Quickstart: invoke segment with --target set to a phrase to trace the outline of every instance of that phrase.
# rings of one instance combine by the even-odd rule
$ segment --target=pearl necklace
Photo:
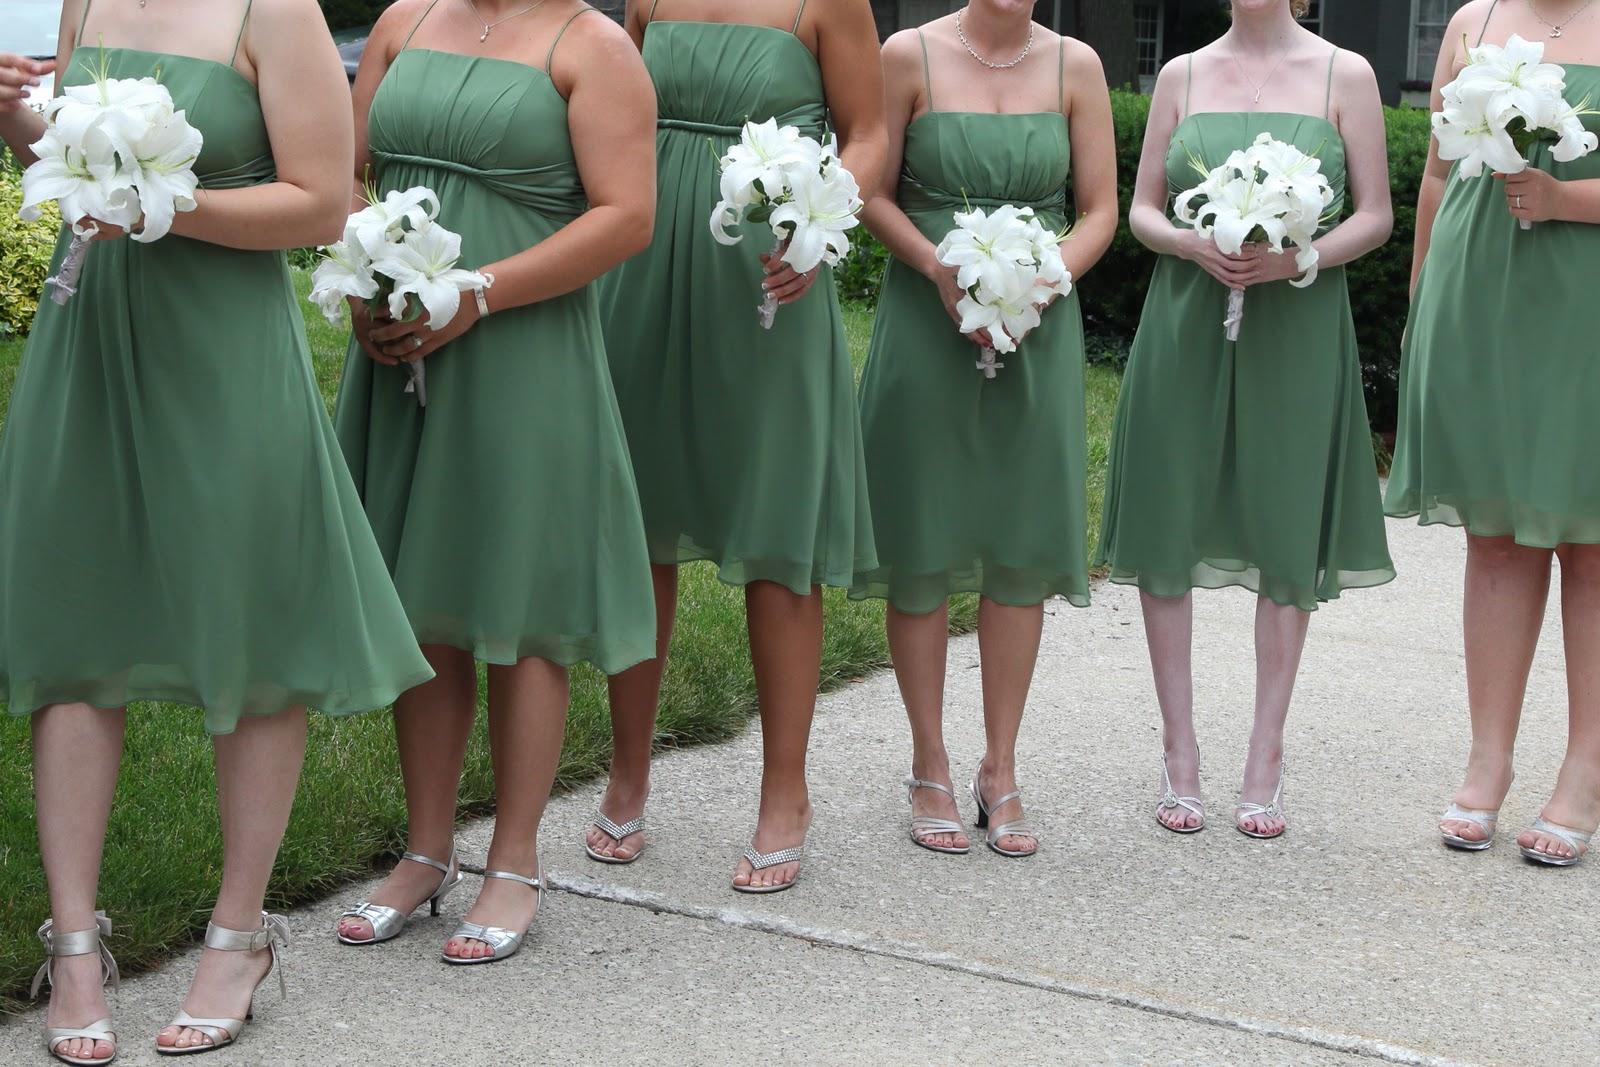
[[[1030,20],[1027,42],[1017,56],[1008,62],[994,62],[981,55],[973,46],[965,35],[962,18],[965,8],[957,11],[955,17],[955,28],[958,39],[972,57],[980,63],[993,70],[1004,70],[1016,67],[1030,54],[1034,39],[1036,25]]]

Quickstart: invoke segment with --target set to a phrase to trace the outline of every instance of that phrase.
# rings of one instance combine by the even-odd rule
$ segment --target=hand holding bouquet
[[[1249,148],[1235,151],[1222,165],[1208,171],[1203,162],[1191,156],[1191,164],[1203,178],[1201,184],[1180,195],[1173,204],[1176,219],[1215,243],[1224,254],[1238,255],[1246,243],[1263,243],[1270,254],[1284,254],[1286,242],[1296,248],[1296,265],[1305,275],[1289,284],[1301,288],[1311,285],[1317,277],[1319,256],[1313,242],[1335,195],[1316,158],[1263,132]],[[1244,289],[1232,289],[1224,323],[1227,339],[1236,342],[1243,316]]]
[[[739,141],[720,160],[720,199],[709,219],[713,235],[720,244],[735,245],[743,236],[727,230],[744,220],[769,224],[776,238],[774,253],[800,274],[808,274],[824,262],[833,266],[851,247],[846,232],[857,225],[863,204],[855,178],[841,164],[833,140],[825,144],[801,135],[794,126],[779,127],[774,118],[760,124],[746,122]],[[769,293],[758,311],[762,328],[771,330],[778,307],[777,298]]]
[[[1005,365],[997,361],[996,354],[1014,352],[1023,338],[1041,323],[1041,309],[1056,297],[1071,291],[1072,279],[1063,262],[1059,245],[1066,235],[1050,232],[1035,218],[1032,208],[1003,205],[989,214],[980,209],[954,213],[955,228],[939,244],[935,253],[940,263],[956,269],[956,283],[966,293],[957,304],[962,334],[985,330],[991,340],[976,365],[989,380]]]
[[[440,209],[437,194],[423,186],[389,193],[381,202],[370,186],[365,194],[369,206],[349,217],[342,241],[320,250],[323,258],[314,271],[310,296],[330,322],[337,324],[347,298],[365,300],[373,309],[384,305],[395,320],[414,319],[426,311],[431,330],[443,330],[457,314],[463,290],[491,287],[492,276],[459,268],[461,237],[434,222]],[[420,407],[426,405],[425,370],[421,361],[404,363],[409,377],[405,392],[416,394]]]
[[[63,219],[75,235],[58,275],[46,280],[55,304],[65,304],[75,292],[87,247],[103,225],[127,229],[134,241],[149,243],[167,235],[177,212],[195,210],[198,179],[193,170],[204,139],[175,106],[169,91],[153,78],[113,79],[103,52],[89,84],[69,87],[44,107],[46,131],[32,149],[39,159],[24,172],[21,219],[35,221],[44,202],[57,201]]]
[[[1444,108],[1431,117],[1442,160],[1459,160],[1458,173],[1461,181],[1480,176],[1486,164],[1499,174],[1518,174],[1529,167],[1527,156],[1532,145],[1538,141],[1555,142],[1550,154],[1557,162],[1571,162],[1600,148],[1600,139],[1585,127],[1582,117],[1595,114],[1587,99],[1574,106],[1565,100],[1565,72],[1562,66],[1543,62],[1544,46],[1513,35],[1504,47],[1484,44],[1468,49],[1469,63],[1442,92]],[[1522,218],[1520,227],[1531,230],[1532,222]]]

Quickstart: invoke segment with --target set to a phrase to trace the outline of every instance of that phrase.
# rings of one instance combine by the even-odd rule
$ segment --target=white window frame
[[[1148,75],[1141,70],[1139,75],[1142,92],[1148,93],[1152,91],[1165,56],[1164,28],[1166,19],[1165,0],[1144,0],[1135,3],[1136,52],[1145,42],[1154,43],[1154,68]],[[1155,35],[1153,39],[1138,36],[1138,6],[1148,6],[1154,8]],[[1137,60],[1142,64],[1142,56]]]
[[[1434,73],[1433,67],[1423,70],[1417,70],[1417,51],[1421,26],[1422,0],[1411,0],[1408,30],[1408,40],[1406,61],[1407,81],[1431,81]],[[1454,15],[1454,10],[1447,12],[1446,26],[1448,26],[1448,19]],[[1457,0],[1456,7],[1458,9],[1465,0]]]
[[[1327,9],[1331,0],[1314,0],[1317,6],[1315,18],[1309,16],[1305,19],[1300,20],[1300,24],[1320,36],[1324,36]]]

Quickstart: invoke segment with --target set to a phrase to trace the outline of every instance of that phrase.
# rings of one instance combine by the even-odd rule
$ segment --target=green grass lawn
[[[209,742],[195,710],[157,704],[130,708],[127,748],[106,850],[100,901],[118,924],[113,946],[126,972],[148,964],[204,927],[220,875],[220,849]],[[404,804],[388,716],[368,715],[337,721],[314,716],[303,781],[275,874],[270,903],[276,908],[319,897],[398,852],[403,840]],[[719,584],[708,564],[684,569],[679,621],[658,724],[662,747],[723,741],[742,730],[755,705],[740,591]],[[32,929],[49,914],[34,832],[27,723],[0,716],[0,995],[20,993],[39,962]],[[823,684],[831,686],[886,663],[882,605],[851,603],[838,591],[828,592]],[[574,671],[571,711],[557,785],[570,786],[602,773],[609,757],[609,729],[603,679],[591,669]],[[1090,542],[1097,531],[1108,437],[1119,383],[1114,371],[1089,369]],[[346,335],[312,312],[308,318],[317,377],[331,405],[342,365]],[[487,811],[492,787],[481,716],[462,786],[463,811]],[[852,307],[845,319],[858,372],[870,338],[872,311]],[[8,403],[23,343],[0,340],[0,408]],[[961,598],[951,616],[954,628],[970,628],[975,616],[973,597]],[[576,843],[551,841],[545,847],[570,852]]]

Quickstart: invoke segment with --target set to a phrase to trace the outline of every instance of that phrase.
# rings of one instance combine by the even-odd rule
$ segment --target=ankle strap
[[[485,870],[482,877],[501,879],[516,882],[537,890],[542,889],[541,877],[537,875],[531,878],[507,871],[495,870]]]
[[[919,789],[928,789],[944,793],[953,800],[956,798],[952,789],[934,781],[920,779],[913,777],[908,777],[903,781],[909,792],[913,792]]]
[[[55,932],[52,920],[48,920],[38,928],[37,935],[43,945],[48,956],[58,958],[91,954],[100,949],[102,937],[111,935],[112,923],[103,911],[96,911],[96,925],[88,929],[64,933]]]
[[[281,945],[286,947],[289,943],[289,925],[286,916],[262,912],[262,928],[254,931],[242,931],[221,927],[214,923],[209,923],[204,940],[205,947],[223,951],[253,952]]]
[[[432,868],[447,876],[456,865],[456,854],[453,849],[448,862],[441,862],[418,853],[407,851],[402,854],[401,860],[415,862]]]

